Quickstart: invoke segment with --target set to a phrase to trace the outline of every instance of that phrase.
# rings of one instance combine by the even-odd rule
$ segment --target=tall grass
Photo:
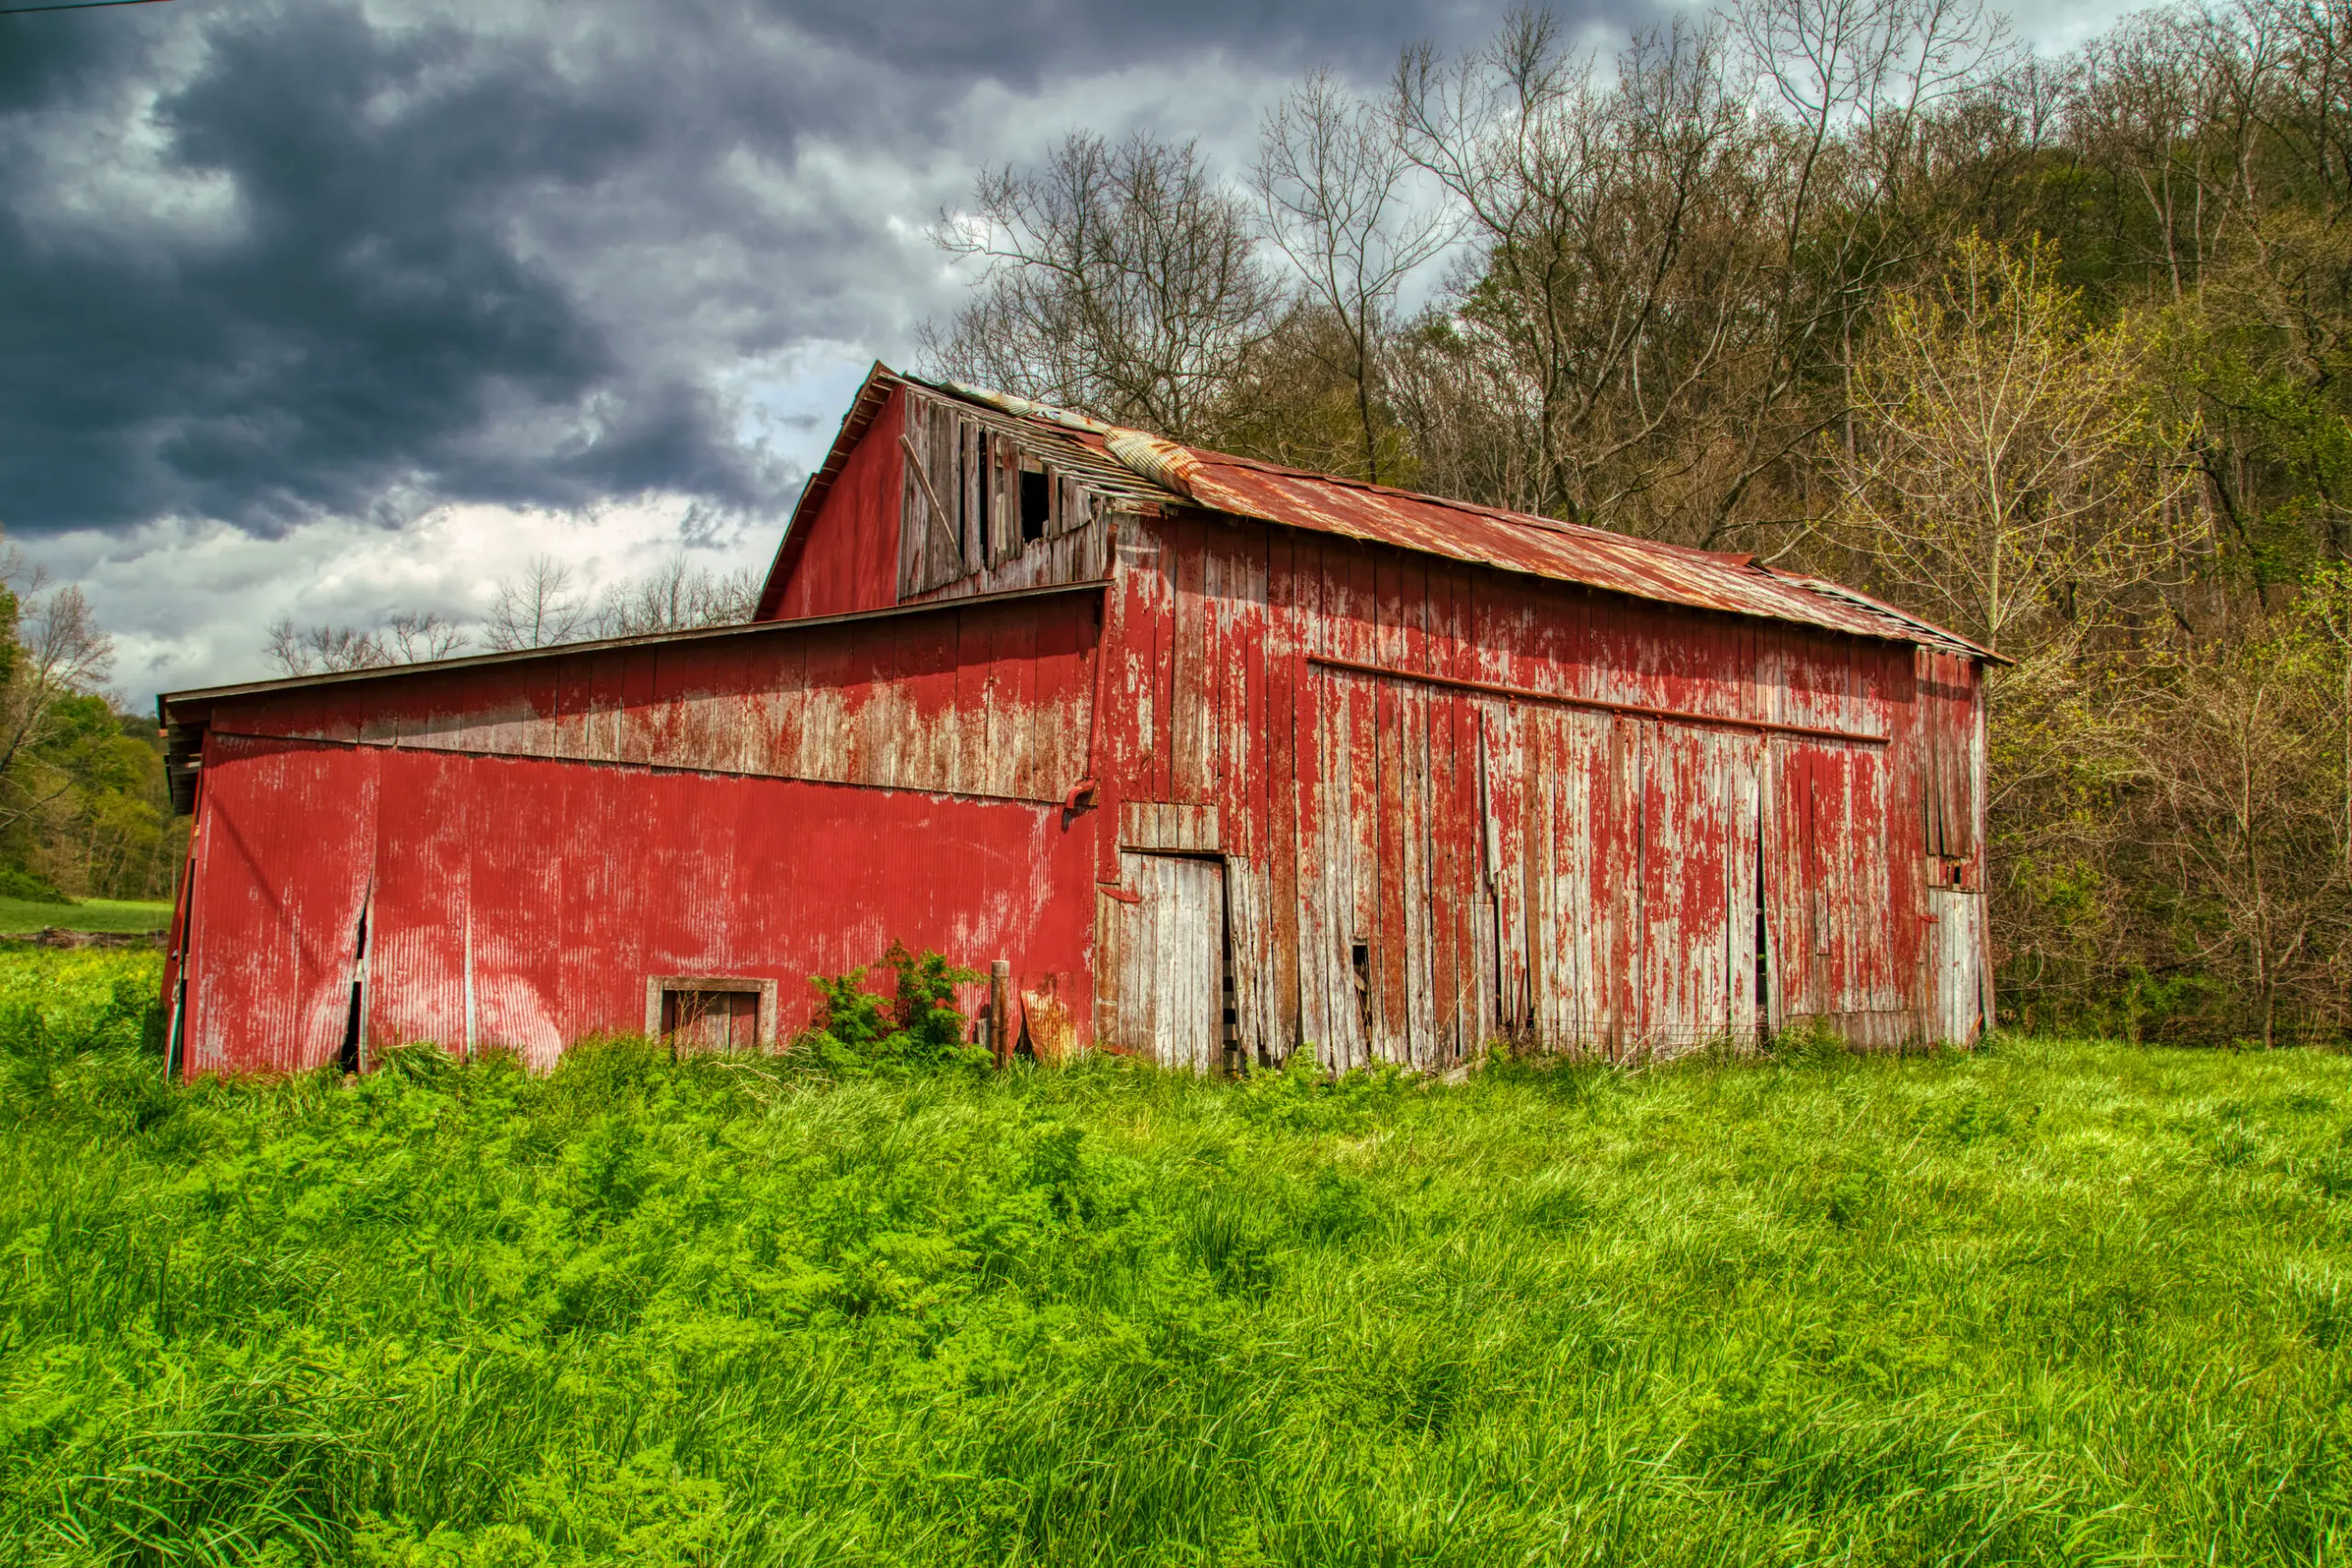
[[[2314,1054],[2191,1055],[2072,1042],[2004,1041],[1980,1055],[1689,1066],[1645,1073],[1504,1067],[1452,1089],[1380,1078],[1197,1083],[1102,1060],[1066,1072],[827,1083],[752,1060],[670,1061],[627,1042],[580,1050],[551,1077],[411,1051],[369,1078],[165,1088],[141,1046],[149,959],[73,953],[0,963],[0,1553],[22,1562],[540,1563],[2328,1562],[2352,1549],[2352,1060]]]

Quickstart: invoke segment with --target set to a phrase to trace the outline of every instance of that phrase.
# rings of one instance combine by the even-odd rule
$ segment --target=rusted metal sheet
[[[1986,654],[1965,639],[1844,586],[1767,567],[1747,555],[1687,548],[1586,526],[1206,451],[975,388],[937,389],[1018,419],[1026,442],[1067,453],[1095,452],[1125,470],[1163,502],[1187,502],[1211,511],[1386,545],[1398,548],[1687,607],[1819,626],[1867,637],[1924,643],[1970,658]]]
[[[1080,1035],[1069,1006],[1062,996],[1060,976],[1048,974],[1035,977],[1020,990],[1021,1034],[1027,1042],[1034,1059],[1041,1066],[1053,1066],[1066,1064],[1076,1053]]]
[[[829,784],[218,735],[207,743],[203,863],[192,886],[187,1070],[300,1070],[337,1059],[346,1029],[359,910],[372,899],[366,1045],[429,1039],[456,1048],[512,1047],[540,1066],[582,1033],[644,1028],[649,977],[701,976],[773,982],[778,1016],[758,1029],[786,1041],[809,1020],[816,996],[807,978],[875,963],[893,938],[970,960],[1010,959],[1023,986],[1087,1016],[1093,898],[1091,835],[1051,807]],[[984,983],[961,996],[967,1010],[985,1001]]]

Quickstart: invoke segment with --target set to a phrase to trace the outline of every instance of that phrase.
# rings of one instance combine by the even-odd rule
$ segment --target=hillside
[[[1103,1061],[1064,1073],[825,1082],[758,1059],[669,1061],[627,1043],[580,1051],[549,1078],[416,1051],[367,1079],[166,1088],[148,1057],[150,955],[0,955],[0,1537],[24,1562],[2333,1562],[2352,1531],[2352,1059],[2312,1052],[2201,1054],[2007,1038],[1978,1056],[1690,1065],[1646,1073],[1507,1066],[1450,1089],[1386,1078],[1196,1083]]]

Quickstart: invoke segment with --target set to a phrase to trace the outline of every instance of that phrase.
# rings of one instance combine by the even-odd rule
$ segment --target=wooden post
[[[1012,1057],[1013,1043],[1012,1032],[1010,987],[1011,965],[1008,959],[997,959],[991,963],[989,997],[990,1035],[997,1066],[1001,1069],[1009,1067]]]

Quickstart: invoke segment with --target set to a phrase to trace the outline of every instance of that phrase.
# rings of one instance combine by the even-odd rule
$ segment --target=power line
[[[166,3],[166,0],[64,0],[64,2],[32,6],[0,7],[0,16],[62,11],[125,6]]]

